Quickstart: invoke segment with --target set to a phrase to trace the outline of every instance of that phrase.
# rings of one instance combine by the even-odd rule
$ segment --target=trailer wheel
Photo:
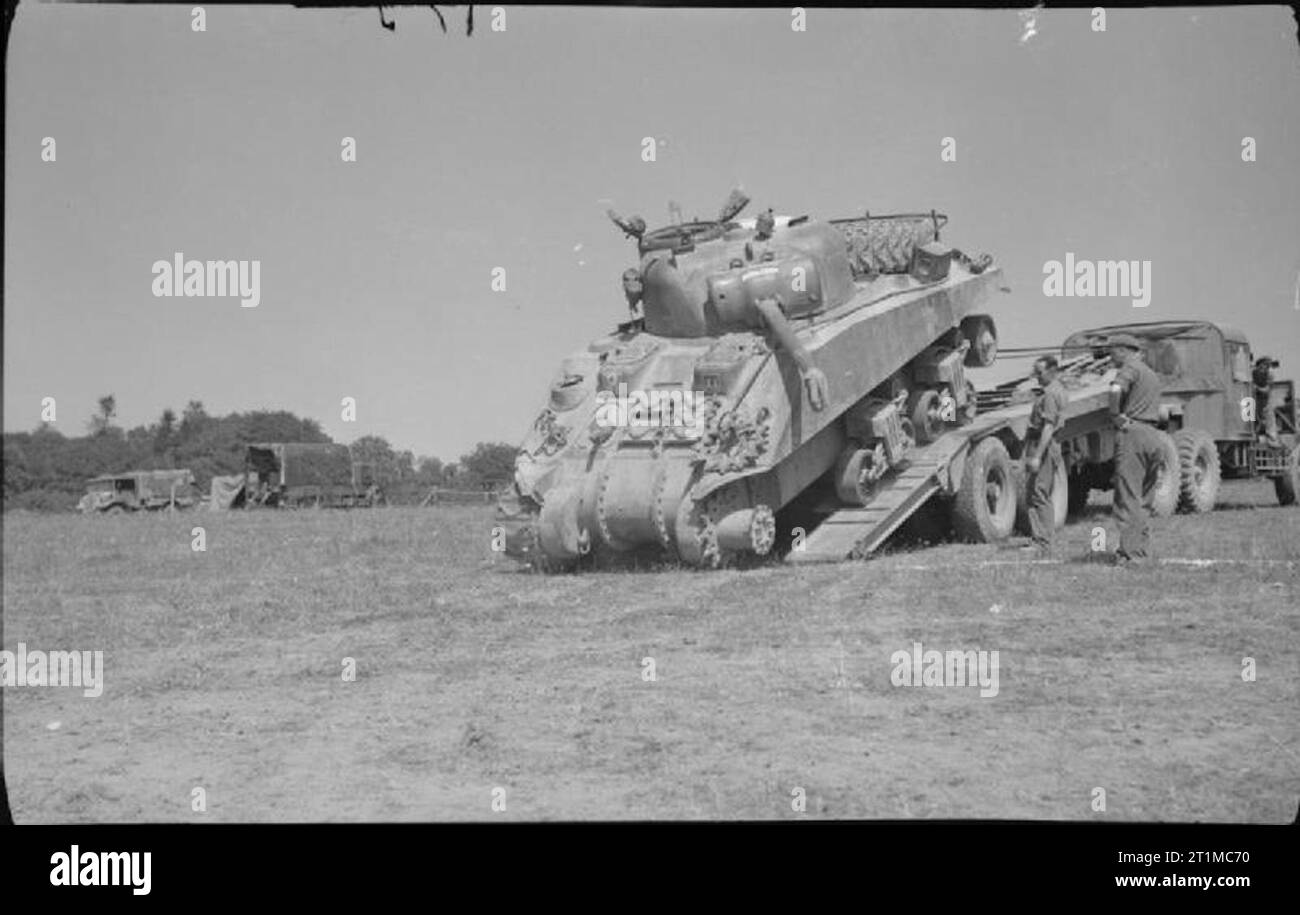
[[[1173,436],[1179,454],[1180,472],[1180,486],[1179,511],[1191,513],[1202,513],[1212,511],[1216,502],[1221,478],[1219,453],[1213,440],[1204,430],[1182,429]]]
[[[1273,478],[1276,494],[1280,505],[1287,506],[1295,504],[1297,500],[1297,492],[1300,488],[1300,444],[1291,450],[1287,473]]]
[[[953,508],[953,520],[956,531],[962,538],[972,542],[993,542],[1005,539],[1012,533],[1016,516],[1017,488],[1010,459],[1005,447],[999,439],[991,437],[984,439],[975,445],[965,462],[961,484],[956,495]]]

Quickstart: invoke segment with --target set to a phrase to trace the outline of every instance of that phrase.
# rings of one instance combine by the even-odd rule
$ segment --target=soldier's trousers
[[[1151,496],[1164,456],[1161,434],[1155,427],[1134,421],[1126,429],[1117,432],[1116,457],[1114,484],[1114,514],[1120,530],[1119,552],[1131,558],[1145,557],[1148,551],[1150,522],[1148,510]]]
[[[1055,522],[1053,500],[1053,488],[1058,466],[1062,460],[1062,453],[1059,443],[1053,440],[1044,453],[1039,469],[1028,477],[1026,487],[1028,499],[1028,514],[1033,542],[1043,547],[1050,547],[1054,536]]]
[[[1270,404],[1271,390],[1266,388],[1255,388],[1257,426],[1262,426],[1262,435],[1271,440],[1276,440],[1278,435],[1276,415]]]

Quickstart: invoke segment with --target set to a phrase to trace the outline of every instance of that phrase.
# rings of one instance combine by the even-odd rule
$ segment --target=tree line
[[[179,416],[167,407],[154,423],[125,429],[116,424],[116,400],[112,394],[99,399],[97,412],[86,422],[87,434],[70,438],[46,422],[31,432],[4,433],[4,509],[71,510],[84,492],[86,481],[95,476],[138,470],[189,468],[204,491],[214,476],[242,473],[246,445],[258,442],[334,442],[316,420],[299,417],[290,412],[261,410],[217,416],[208,415],[201,401],[191,399]],[[416,457],[410,450],[398,451],[382,436],[368,435],[349,443],[355,462],[365,465],[366,479],[379,483],[391,503],[417,502],[433,487],[475,490],[495,488],[512,478],[516,448],[504,443],[479,443],[474,450],[448,465],[435,456]]]

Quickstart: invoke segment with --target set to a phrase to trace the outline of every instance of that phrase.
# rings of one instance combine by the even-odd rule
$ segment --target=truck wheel
[[[954,501],[953,512],[954,527],[962,538],[972,542],[993,542],[1005,539],[1012,533],[1016,518],[1017,488],[1010,459],[1005,447],[999,439],[990,437],[975,445],[965,462],[961,484]]]
[[[1276,494],[1280,505],[1287,506],[1295,504],[1297,500],[1297,492],[1300,488],[1300,444],[1291,450],[1287,472],[1273,479]]]
[[[1202,513],[1212,511],[1216,501],[1220,483],[1220,463],[1217,448],[1212,438],[1203,430],[1182,429],[1175,434],[1174,439],[1179,454],[1180,476],[1179,511],[1191,513]]]
[[[1169,517],[1177,510],[1180,492],[1180,468],[1178,450],[1172,437],[1165,433],[1159,432],[1163,454],[1163,459],[1156,475],[1156,481],[1151,494],[1151,512],[1157,517]]]

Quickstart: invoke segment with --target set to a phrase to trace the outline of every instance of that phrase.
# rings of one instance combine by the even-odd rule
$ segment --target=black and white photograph
[[[1300,49],[1291,6],[917,8],[63,3],[6,3],[3,437],[3,789],[15,825],[1012,821],[1027,823],[1291,825],[1300,809]],[[1122,845],[1094,875],[1098,883],[1249,887],[1250,852],[1206,842],[1202,852]],[[56,886],[118,881],[148,893],[148,863],[82,842],[35,877]]]

